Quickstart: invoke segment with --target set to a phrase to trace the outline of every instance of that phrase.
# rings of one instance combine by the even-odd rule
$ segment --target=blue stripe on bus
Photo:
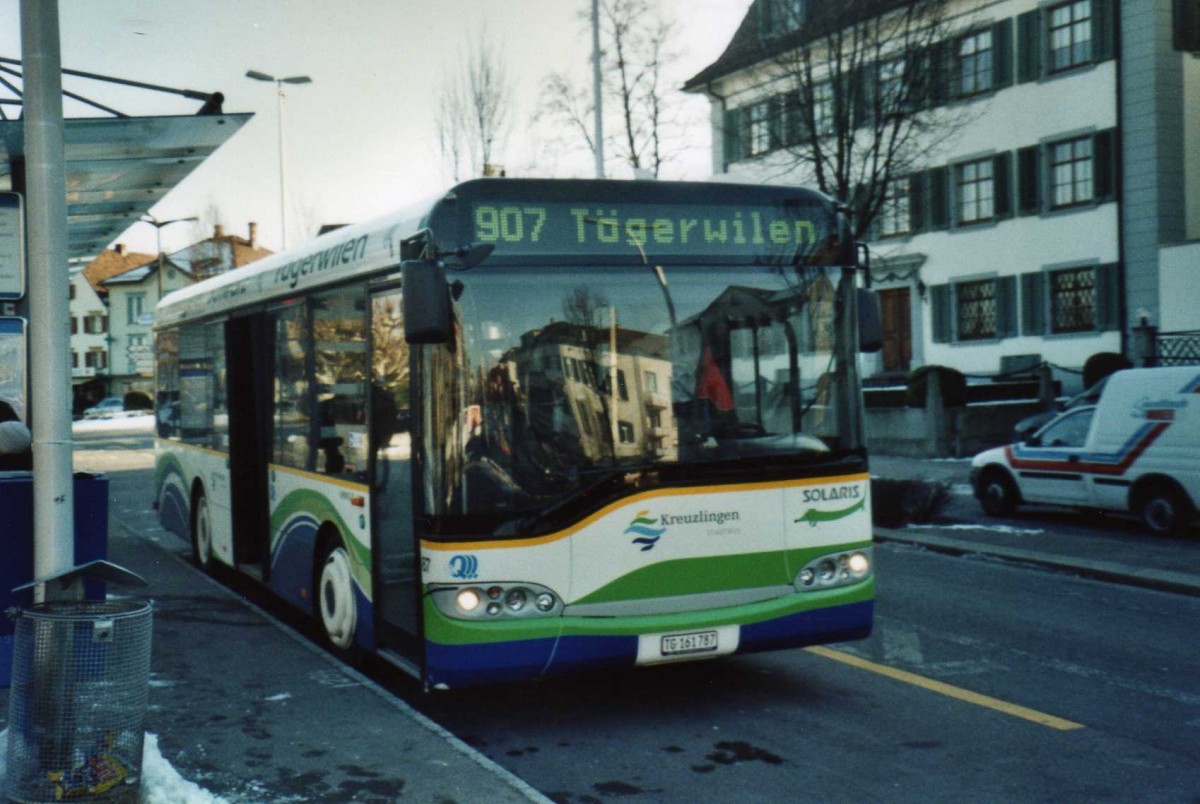
[[[430,684],[450,687],[489,684],[612,665],[632,666],[637,658],[638,636],[607,636],[575,635],[533,640],[463,645],[447,645],[426,641],[426,677]],[[873,600],[802,612],[741,627],[738,654],[860,639],[870,636],[873,618]]]

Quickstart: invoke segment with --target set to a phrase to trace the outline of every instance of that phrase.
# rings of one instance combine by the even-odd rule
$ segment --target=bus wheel
[[[209,571],[212,566],[212,526],[210,508],[205,494],[201,491],[197,493],[193,504],[192,523],[192,547],[193,557],[196,563],[202,570]]]
[[[1161,536],[1182,536],[1186,534],[1190,519],[1190,512],[1187,502],[1177,490],[1165,484],[1159,484],[1149,489],[1142,498],[1140,506],[1140,515],[1143,522],[1153,534]]]
[[[340,651],[347,651],[354,645],[357,607],[355,598],[349,557],[344,547],[338,545],[326,550],[320,563],[316,599],[318,614],[325,637],[331,646]]]
[[[995,517],[1002,517],[1009,516],[1015,511],[1017,503],[1017,491],[1011,478],[1001,471],[993,469],[983,477],[979,498],[982,508],[987,515]]]

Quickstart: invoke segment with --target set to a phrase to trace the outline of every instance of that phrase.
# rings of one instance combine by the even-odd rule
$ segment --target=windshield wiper
[[[658,470],[662,468],[662,464],[632,464],[606,470],[596,479],[586,485],[571,491],[547,507],[521,519],[510,520],[500,525],[495,532],[496,535],[510,535],[527,534],[544,526],[559,521],[576,521],[583,509],[596,508],[602,502],[615,496],[619,491],[629,488],[636,488],[657,483]]]

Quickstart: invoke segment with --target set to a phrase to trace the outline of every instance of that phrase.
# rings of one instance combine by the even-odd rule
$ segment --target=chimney
[[[214,224],[214,230],[213,239],[218,240],[224,238],[223,226],[220,223]]]
[[[252,220],[249,224],[249,245],[252,249],[257,246],[256,240],[257,234],[257,223]]]
[[[125,251],[125,243],[117,243],[114,247],[114,251],[119,255],[124,255]]]

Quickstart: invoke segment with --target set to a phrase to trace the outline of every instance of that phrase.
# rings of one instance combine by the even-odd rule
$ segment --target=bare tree
[[[475,37],[460,69],[456,70],[442,87],[435,116],[439,153],[454,182],[468,176],[482,175],[487,168],[495,164],[494,158],[507,133],[513,90],[504,54],[488,36],[486,27]]]
[[[950,79],[949,54],[944,45],[951,25],[950,0],[846,0],[836,3],[765,2],[763,6],[774,17],[760,18],[763,78],[782,91],[766,103],[752,104],[727,121],[726,134],[739,153],[726,154],[734,159],[774,149],[786,156],[776,164],[781,171],[851,205],[856,236],[865,236],[886,203],[895,180],[913,173],[921,161],[965,126],[972,112],[940,105]]]
[[[610,110],[605,143],[621,162],[636,170],[644,170],[656,176],[677,151],[670,143],[675,139],[679,104],[663,76],[663,67],[676,55],[674,49],[678,34],[678,24],[646,0],[600,0],[603,88],[606,109]],[[553,73],[543,79],[539,104],[535,119],[548,121],[559,129],[558,143],[565,148],[585,148],[595,153],[591,122],[594,109],[592,92],[564,73]],[[582,13],[582,17],[590,27],[590,15]]]

